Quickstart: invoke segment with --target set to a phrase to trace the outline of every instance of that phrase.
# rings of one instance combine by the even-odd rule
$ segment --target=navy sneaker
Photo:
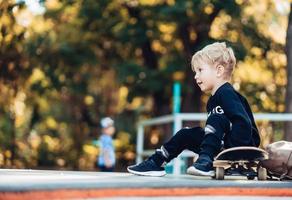
[[[158,166],[151,157],[141,163],[136,165],[130,166],[127,168],[128,172],[129,172],[136,175],[149,176],[153,176],[158,177],[166,175],[165,168],[161,166]]]
[[[199,156],[199,157],[195,163],[193,163],[193,165],[187,169],[187,173],[192,175],[201,176],[213,176],[215,175],[213,167],[213,164],[212,159],[207,155],[203,154]]]

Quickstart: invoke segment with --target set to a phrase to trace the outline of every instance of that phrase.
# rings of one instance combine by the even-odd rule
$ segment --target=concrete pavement
[[[106,198],[123,199],[126,195],[127,199],[133,197],[146,197],[150,199],[154,197],[163,199],[166,195],[168,200],[172,197],[192,197],[201,196],[205,197],[210,196],[215,197],[216,200],[222,196],[241,196],[258,197],[262,196],[269,197],[286,197],[292,200],[292,181],[266,181],[248,180],[244,177],[226,177],[226,180],[214,180],[208,177],[199,177],[188,175],[181,175],[177,176],[171,175],[167,175],[164,177],[149,177],[137,176],[127,173],[113,173],[95,172],[73,171],[34,170],[0,169],[0,199],[29,199],[33,197],[39,197],[36,199],[85,199]]]

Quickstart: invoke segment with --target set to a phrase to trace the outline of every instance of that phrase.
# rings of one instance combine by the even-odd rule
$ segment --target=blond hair
[[[193,55],[191,63],[192,68],[193,72],[200,64],[200,61],[206,62],[216,67],[216,66],[221,65],[225,68],[225,70],[224,74],[225,78],[230,78],[231,76],[236,63],[236,59],[234,55],[234,53],[231,47],[227,47],[225,42],[216,42],[209,45],[208,45]]]

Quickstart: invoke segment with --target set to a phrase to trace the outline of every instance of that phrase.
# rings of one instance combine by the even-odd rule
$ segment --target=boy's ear
[[[225,69],[223,65],[218,65],[217,68],[217,77],[219,77],[223,75],[224,73],[224,71]]]

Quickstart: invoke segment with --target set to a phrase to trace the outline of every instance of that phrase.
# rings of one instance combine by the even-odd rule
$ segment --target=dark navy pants
[[[168,156],[167,160],[168,162],[179,155],[183,150],[187,149],[196,153],[201,154],[207,154],[212,158],[218,154],[222,148],[222,141],[224,141],[224,137],[229,135],[230,129],[230,121],[222,114],[212,114],[207,119],[205,128],[198,127],[188,128],[184,128],[179,131],[167,142],[163,146],[167,152]]]

